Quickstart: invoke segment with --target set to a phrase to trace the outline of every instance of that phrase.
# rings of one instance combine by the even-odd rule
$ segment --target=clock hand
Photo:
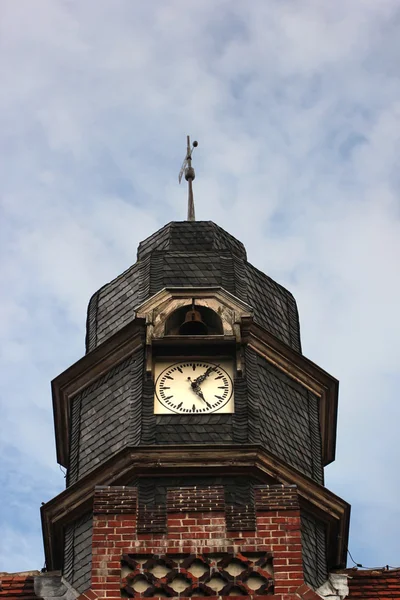
[[[192,381],[190,377],[188,377],[188,381],[190,381],[190,383],[191,387],[195,394],[199,396],[206,404],[208,408],[212,408],[211,406],[204,397],[204,396],[200,387],[197,382],[197,379],[193,381]]]
[[[204,397],[204,396],[200,388],[200,387],[197,386],[194,390],[197,395],[205,402],[208,408],[212,408],[211,406]]]
[[[193,381],[197,384],[201,383],[210,375],[212,371],[214,371],[216,367],[212,367],[214,366],[207,368],[207,370]]]

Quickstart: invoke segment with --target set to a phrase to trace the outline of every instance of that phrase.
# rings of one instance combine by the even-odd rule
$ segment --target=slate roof
[[[135,307],[165,287],[203,287],[220,286],[254,308],[254,320],[296,351],[301,352],[299,324],[296,303],[291,293],[249,263],[243,244],[213,222],[171,222],[139,244],[136,263],[121,275],[102,288],[92,297],[88,307],[86,346],[88,352],[135,318]]]
[[[348,569],[344,571],[349,577],[348,581],[349,589],[349,593],[348,600],[373,600],[371,599],[387,600],[400,599],[400,568],[389,570],[368,570]]]
[[[243,244],[223,229],[211,221],[205,222],[198,221],[192,222],[182,221],[184,222],[172,222],[166,225],[139,244],[137,255],[137,260],[141,259],[154,250],[160,250],[180,252],[185,252],[189,250],[193,252],[224,251],[228,251],[245,260],[247,260],[246,250]]]
[[[38,600],[34,590],[34,575],[40,575],[38,571],[33,574],[31,571],[29,574],[25,573],[0,573],[0,599],[15,600]]]

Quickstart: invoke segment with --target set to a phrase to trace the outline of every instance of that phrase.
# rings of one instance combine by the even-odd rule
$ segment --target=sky
[[[65,481],[55,457],[50,381],[84,354],[86,308],[91,294],[135,262],[138,243],[167,222],[186,219],[186,188],[178,185],[178,174],[185,153],[187,133],[200,142],[193,157],[196,173],[194,185],[197,220],[213,220],[245,244],[250,262],[292,291],[298,303],[304,355],[340,380],[338,431],[336,461],[325,469],[327,487],[352,504],[350,553],[363,566],[400,565],[399,390],[400,385],[399,346],[400,169],[400,3],[396,0],[338,0],[334,2],[279,0],[201,0],[151,0],[0,0],[0,253],[0,361],[0,572],[42,568],[43,560],[39,507],[64,489]]]

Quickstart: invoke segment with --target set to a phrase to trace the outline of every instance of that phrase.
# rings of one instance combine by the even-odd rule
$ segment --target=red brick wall
[[[300,515],[295,486],[260,486],[255,489],[255,526],[249,531],[248,507],[240,508],[225,507],[224,489],[218,485],[204,488],[194,487],[174,488],[168,489],[165,532],[155,532],[151,511],[141,516],[141,531],[148,529],[150,533],[137,533],[137,492],[136,488],[118,487],[97,488],[95,493],[93,535],[92,590],[98,597],[113,600],[121,599],[121,555],[130,555],[126,559],[136,573],[143,572],[144,567],[135,567],[138,555],[159,556],[170,559],[185,556],[190,557],[176,569],[191,579],[191,585],[196,586],[199,582],[183,567],[196,557],[205,561],[215,561],[207,566],[212,571],[225,568],[215,566],[223,553],[237,560],[243,560],[248,572],[256,570],[271,581],[261,595],[249,589],[248,597],[263,597],[267,594],[274,594],[284,600],[287,595],[294,594],[300,586],[303,593],[314,594],[304,585],[300,531]],[[246,553],[257,553],[260,566],[255,567],[256,562],[247,562]],[[156,516],[157,528],[161,529],[159,510]],[[273,569],[265,567],[267,557]],[[226,516],[230,510],[229,528]],[[240,584],[244,590],[247,584]],[[235,515],[232,521],[232,509]],[[140,592],[134,595],[140,597]],[[237,529],[231,530],[234,525]]]

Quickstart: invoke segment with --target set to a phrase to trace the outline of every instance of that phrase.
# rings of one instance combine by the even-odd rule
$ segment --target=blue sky
[[[2,0],[0,23],[0,150],[1,288],[0,305],[1,401],[0,442],[0,572],[39,568],[43,565],[39,506],[63,489],[64,479],[55,459],[50,380],[84,354],[85,311],[91,294],[134,262],[138,242],[170,220],[184,220],[186,213],[186,190],[176,182],[188,133],[197,138],[195,195],[197,219],[215,221],[246,244],[250,262],[290,289],[298,300],[304,354],[340,380],[337,461],[326,469],[326,486],[352,504],[351,551],[355,559],[367,566],[400,565],[399,402],[399,261],[400,251],[399,176],[400,88],[400,7],[397,0],[360,0],[331,2],[278,0],[225,0],[133,2],[129,0]]]

